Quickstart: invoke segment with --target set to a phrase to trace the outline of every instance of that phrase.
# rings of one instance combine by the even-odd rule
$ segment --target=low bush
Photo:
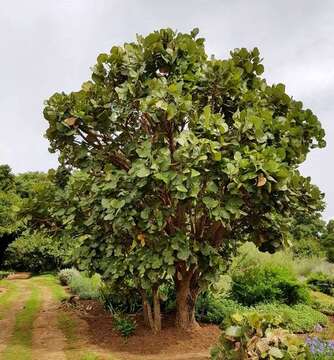
[[[69,283],[69,287],[72,293],[76,294],[82,299],[100,299],[100,289],[102,285],[102,281],[100,275],[96,274],[91,277],[86,276],[80,273],[79,274],[72,276]]]
[[[313,273],[308,277],[307,282],[310,288],[314,290],[319,291],[328,295],[334,295],[334,276],[332,275],[328,275],[321,272],[316,272],[318,273]]]
[[[196,320],[206,323],[211,323],[219,325],[225,320],[232,314],[238,311],[245,311],[246,308],[234,301],[229,299],[223,298],[218,298],[213,296],[212,293],[208,292],[200,295],[197,301],[196,306]]]
[[[280,318],[282,323],[284,327],[290,330],[295,333],[308,333],[314,331],[319,325],[323,327],[327,326],[329,322],[327,316],[323,314],[319,311],[312,308],[311,306],[303,304],[299,304],[292,306],[288,306],[284,304],[261,304],[252,309],[248,310],[249,312],[255,311],[261,314],[270,314],[271,316]]]
[[[142,309],[142,303],[141,298],[137,291],[133,288],[124,286],[120,287],[115,284],[103,284],[99,290],[100,294],[100,298],[106,310],[107,310],[114,314],[117,313],[135,313]]]
[[[226,323],[226,320],[234,313],[246,314],[254,312],[270,315],[281,319],[281,323],[288,329],[296,333],[311,332],[318,326],[324,327],[328,325],[328,318],[318,310],[306,304],[299,304],[291,306],[284,304],[277,303],[265,304],[258,304],[257,306],[251,307],[244,306],[230,299],[222,298],[216,298],[209,293],[200,296],[196,305],[196,317],[198,321],[217,324]]]
[[[133,334],[136,328],[136,322],[133,320],[128,316],[123,313],[114,313],[113,318],[113,324],[116,330],[123,336],[127,338]]]
[[[311,294],[312,302],[312,307],[317,310],[327,315],[334,316],[334,299],[333,297],[320,292],[313,291]]]
[[[63,269],[59,271],[58,276],[59,282],[60,280],[61,285],[65,286],[69,285],[71,281],[74,276],[78,276],[80,275],[79,271],[74,268],[66,268],[68,269]]]
[[[231,360],[252,359],[265,359],[269,360],[280,359],[288,359],[292,360],[299,359],[306,359],[306,345],[302,339],[286,330],[279,327],[282,322],[280,318],[269,314],[260,314],[254,311],[246,314],[236,313],[230,316],[228,323],[224,327],[217,346],[212,349],[211,356],[212,360],[223,360],[227,359]]]
[[[0,280],[6,278],[9,274],[10,276],[10,272],[8,271],[0,271]]]
[[[54,239],[41,232],[36,232],[34,233],[22,235],[9,245],[5,253],[5,266],[8,268],[20,271],[43,272],[58,269],[64,265],[64,260],[66,256],[65,251],[62,246],[60,240]]]
[[[307,287],[299,281],[297,279],[290,269],[274,264],[267,264],[263,264],[252,266],[233,273],[232,277],[231,298],[246,306],[250,306],[265,302],[280,302],[290,305],[298,303],[305,303],[309,301],[309,295]]]

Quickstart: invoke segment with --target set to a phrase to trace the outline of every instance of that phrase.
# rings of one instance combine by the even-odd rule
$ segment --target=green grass
[[[312,307],[321,312],[327,315],[333,316],[334,314],[334,297],[328,295],[320,292],[314,291],[312,291],[311,294],[312,303]]]
[[[38,285],[46,286],[47,287],[51,290],[53,297],[56,301],[61,301],[69,297],[64,288],[59,284],[58,280],[55,275],[51,274],[43,274],[32,278],[32,281]]]
[[[0,321],[3,317],[3,313],[4,314],[7,312],[15,298],[18,296],[19,292],[18,288],[15,283],[7,280],[1,280],[0,283],[0,287],[8,288],[7,289],[7,291],[1,295],[0,296]]]
[[[30,297],[27,301],[25,306],[22,310],[17,313],[16,318],[14,330],[11,338],[8,345],[3,354],[3,358],[7,360],[31,360],[32,335],[33,327],[34,320],[36,319],[38,312],[41,306],[41,298],[39,289],[37,287],[33,287]]]
[[[101,357],[98,355],[92,352],[89,352],[85,354],[80,357],[80,360],[101,360]],[[110,360],[112,360],[112,358],[107,359]]]
[[[66,343],[65,354],[67,359],[72,360],[96,360],[107,359],[104,357],[102,357],[93,352],[85,351],[85,349],[78,349],[78,344],[79,338],[77,330],[77,323],[75,319],[67,313],[61,310],[57,316],[57,323],[58,327],[62,332],[66,339]],[[69,297],[64,288],[60,284],[57,278],[54,274],[45,274],[33,277],[31,280],[35,285],[40,286],[44,286],[49,288],[55,301],[59,302]],[[108,360],[116,360],[112,357],[108,357]]]
[[[76,321],[66,313],[63,312],[58,314],[58,326],[59,328],[63,333],[67,341],[67,350],[74,349],[78,338],[76,331]]]

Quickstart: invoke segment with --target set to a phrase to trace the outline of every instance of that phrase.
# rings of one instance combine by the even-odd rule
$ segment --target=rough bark
[[[198,272],[194,269],[190,269],[188,270],[178,270],[175,280],[176,288],[176,326],[181,329],[186,330],[191,330],[199,326],[196,320],[195,315],[195,309],[196,301],[200,291],[198,284]]]
[[[160,332],[161,330],[161,318],[160,299],[159,294],[158,287],[157,287],[153,289],[153,299],[154,317],[154,332]]]
[[[158,287],[154,287],[152,291],[153,295],[153,310],[152,312],[152,307],[150,302],[145,291],[143,290],[141,291],[143,307],[143,312],[145,325],[149,327],[156,333],[161,331],[161,320],[160,299],[159,294]]]

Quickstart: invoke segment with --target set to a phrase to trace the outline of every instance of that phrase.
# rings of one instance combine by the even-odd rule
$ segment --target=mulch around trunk
[[[87,323],[88,327],[89,341],[99,347],[111,352],[124,353],[135,355],[159,356],[164,357],[167,355],[172,359],[183,354],[192,353],[209,353],[209,349],[216,344],[221,331],[217,325],[200,324],[200,327],[192,331],[183,331],[175,328],[174,324],[175,314],[164,314],[162,320],[163,328],[160,334],[153,334],[152,331],[145,326],[141,315],[132,315],[137,324],[135,334],[127,339],[121,336],[114,330],[113,325],[112,315],[106,312],[103,307],[99,302],[88,300],[77,300],[75,304],[67,304],[63,305],[70,311],[74,311],[79,317]]]

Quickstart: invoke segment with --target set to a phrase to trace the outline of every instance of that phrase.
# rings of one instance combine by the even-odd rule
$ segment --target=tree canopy
[[[165,28],[145,36],[137,36],[136,42],[112,47],[109,53],[100,54],[92,71],[92,79],[84,83],[79,91],[68,93],[56,93],[46,101],[44,115],[49,125],[46,135],[50,142],[51,151],[60,153],[60,164],[81,170],[67,184],[66,202],[72,203],[57,214],[82,237],[81,255],[83,266],[103,273],[106,278],[117,280],[130,278],[143,296],[143,303],[147,307],[147,293],[153,293],[155,318],[159,318],[158,287],[169,278],[174,280],[177,296],[177,325],[184,328],[195,325],[194,306],[198,294],[211,282],[226,263],[231,249],[236,239],[250,239],[258,245],[270,244],[276,248],[288,241],[286,220],[302,212],[312,212],[321,207],[323,194],[298,172],[298,168],[312,148],[325,147],[324,132],[316,116],[300,102],[287,95],[283,84],[269,85],[262,76],[264,69],[257,47],[250,51],[243,48],[232,51],[228,59],[222,60],[208,57],[204,48],[204,39],[198,37],[198,29],[186,35]],[[160,324],[156,322],[155,327],[159,331]]]

